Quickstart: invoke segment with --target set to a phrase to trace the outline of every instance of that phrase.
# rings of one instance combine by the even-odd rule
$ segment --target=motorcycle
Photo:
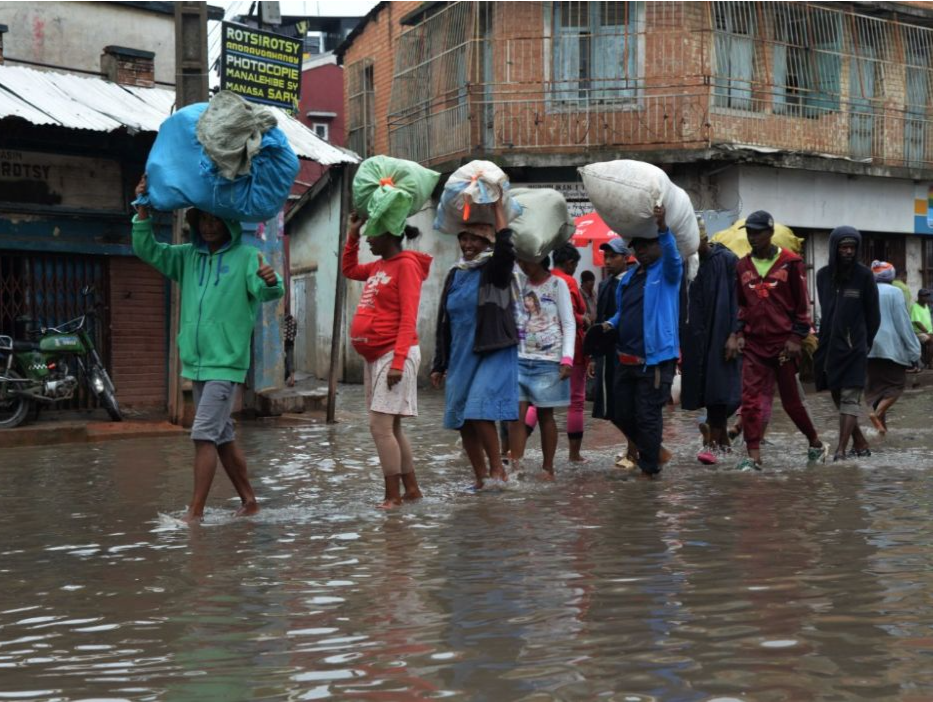
[[[26,419],[30,409],[71,399],[78,389],[79,381],[68,363],[73,362],[79,377],[83,378],[89,389],[113,421],[122,421],[123,417],[116,398],[114,386],[102,362],[89,329],[89,321],[97,316],[97,304],[88,313],[56,327],[43,328],[26,332],[33,340],[15,340],[9,336],[0,335],[0,429],[16,427]],[[94,294],[94,289],[86,285],[80,293],[86,298]]]

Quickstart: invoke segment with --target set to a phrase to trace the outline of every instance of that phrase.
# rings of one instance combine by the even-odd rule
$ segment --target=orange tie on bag
[[[463,221],[465,222],[469,219],[471,208],[471,202],[468,196],[465,196],[464,201]],[[481,171],[471,176],[471,184],[474,184],[482,174]]]

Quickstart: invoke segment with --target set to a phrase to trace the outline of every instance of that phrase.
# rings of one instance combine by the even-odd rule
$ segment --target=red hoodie
[[[411,346],[418,344],[416,325],[422,285],[428,274],[432,258],[424,253],[406,250],[388,260],[381,259],[363,264],[358,263],[359,239],[350,237],[347,241],[342,260],[342,272],[349,279],[366,281],[350,330],[351,344],[367,361],[372,362],[394,349],[391,368],[402,370]]]
[[[576,327],[576,335],[574,359],[574,365],[586,365],[586,358],[583,353],[583,341],[585,336],[584,319],[587,310],[585,300],[577,282],[572,276],[555,266],[551,271],[552,274],[564,280],[569,288]]]
[[[746,345],[751,351],[765,357],[775,357],[780,354],[787,339],[794,335],[802,339],[810,332],[809,299],[804,263],[798,255],[782,248],[779,257],[764,278],[759,275],[749,254],[739,260],[736,269],[738,313],[738,326],[745,339]]]

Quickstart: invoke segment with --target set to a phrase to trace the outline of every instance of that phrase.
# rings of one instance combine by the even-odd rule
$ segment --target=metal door
[[[291,277],[291,297],[292,313],[298,324],[295,346],[295,366],[297,371],[310,374],[315,374],[317,356],[316,347],[315,273],[310,273]]]

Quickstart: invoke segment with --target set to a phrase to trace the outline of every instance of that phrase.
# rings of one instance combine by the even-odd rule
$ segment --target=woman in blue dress
[[[431,375],[432,384],[437,388],[446,380],[444,427],[460,431],[464,448],[475,473],[474,489],[482,489],[487,478],[504,481],[508,479],[502,460],[496,421],[514,421],[518,415],[518,369],[517,352],[518,336],[514,315],[513,270],[515,259],[511,236],[503,208],[498,203],[495,207],[495,225],[467,224],[457,236],[462,255],[445,280],[437,323],[435,354]]]

